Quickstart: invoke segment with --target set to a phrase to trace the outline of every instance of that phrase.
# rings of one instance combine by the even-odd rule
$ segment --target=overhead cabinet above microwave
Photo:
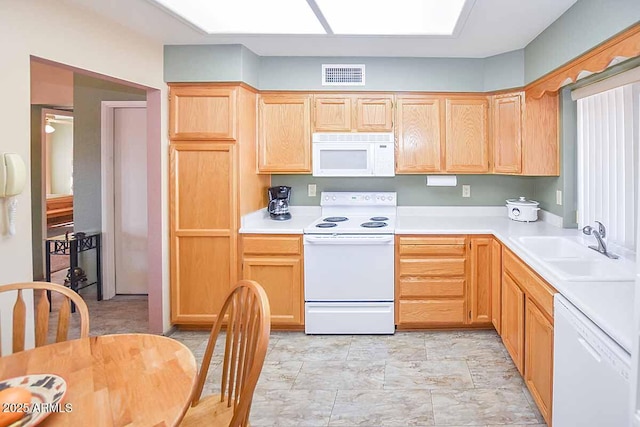
[[[313,175],[323,177],[387,177],[395,175],[395,156],[394,133],[313,133],[312,152]]]

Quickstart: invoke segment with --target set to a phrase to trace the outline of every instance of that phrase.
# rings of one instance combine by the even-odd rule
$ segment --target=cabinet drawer
[[[518,284],[522,289],[539,307],[549,319],[553,319],[553,296],[557,291],[542,279],[514,254],[510,251],[504,248],[503,257],[503,268]]]
[[[399,245],[460,245],[464,246],[466,242],[466,236],[414,236],[408,237],[402,236],[398,238]]]
[[[294,255],[298,255],[302,253],[302,241],[301,237],[296,235],[297,236],[243,236],[243,254],[271,254]]]
[[[465,245],[433,245],[411,244],[402,244],[399,248],[399,255],[416,255],[439,256],[459,256],[463,257],[465,253]]]
[[[399,298],[434,297],[464,297],[465,279],[437,279],[418,277],[402,277],[399,282]]]
[[[422,325],[455,324],[463,324],[465,319],[464,312],[464,300],[401,300],[398,305],[399,307],[399,315],[398,320],[400,324],[411,325],[409,324]]]
[[[412,258],[408,259],[400,259],[399,264],[399,276],[429,276],[433,277],[442,276],[450,277],[465,276],[465,258],[445,258],[417,259]]]

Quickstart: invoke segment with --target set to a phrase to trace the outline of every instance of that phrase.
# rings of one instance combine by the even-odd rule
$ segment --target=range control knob
[[[365,196],[365,200],[370,200],[370,196],[366,195],[368,196]]]
[[[338,198],[336,196],[332,196],[332,200],[334,201]]]
[[[381,196],[380,199],[382,201],[383,201],[387,198],[385,196]]]
[[[393,196],[388,196],[388,200],[391,201],[393,200]]]
[[[324,199],[326,201],[330,200],[329,199],[329,196],[325,196]]]

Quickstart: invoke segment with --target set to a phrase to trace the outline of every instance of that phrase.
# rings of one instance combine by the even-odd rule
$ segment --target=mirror
[[[66,111],[56,111],[48,110],[44,116],[44,153],[45,157],[43,174],[46,194],[47,226],[53,226],[72,223],[73,219],[73,113]]]

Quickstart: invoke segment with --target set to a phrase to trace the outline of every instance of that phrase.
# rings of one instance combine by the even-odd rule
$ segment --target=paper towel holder
[[[457,175],[426,175],[426,186],[444,186],[453,187],[457,186]]]

